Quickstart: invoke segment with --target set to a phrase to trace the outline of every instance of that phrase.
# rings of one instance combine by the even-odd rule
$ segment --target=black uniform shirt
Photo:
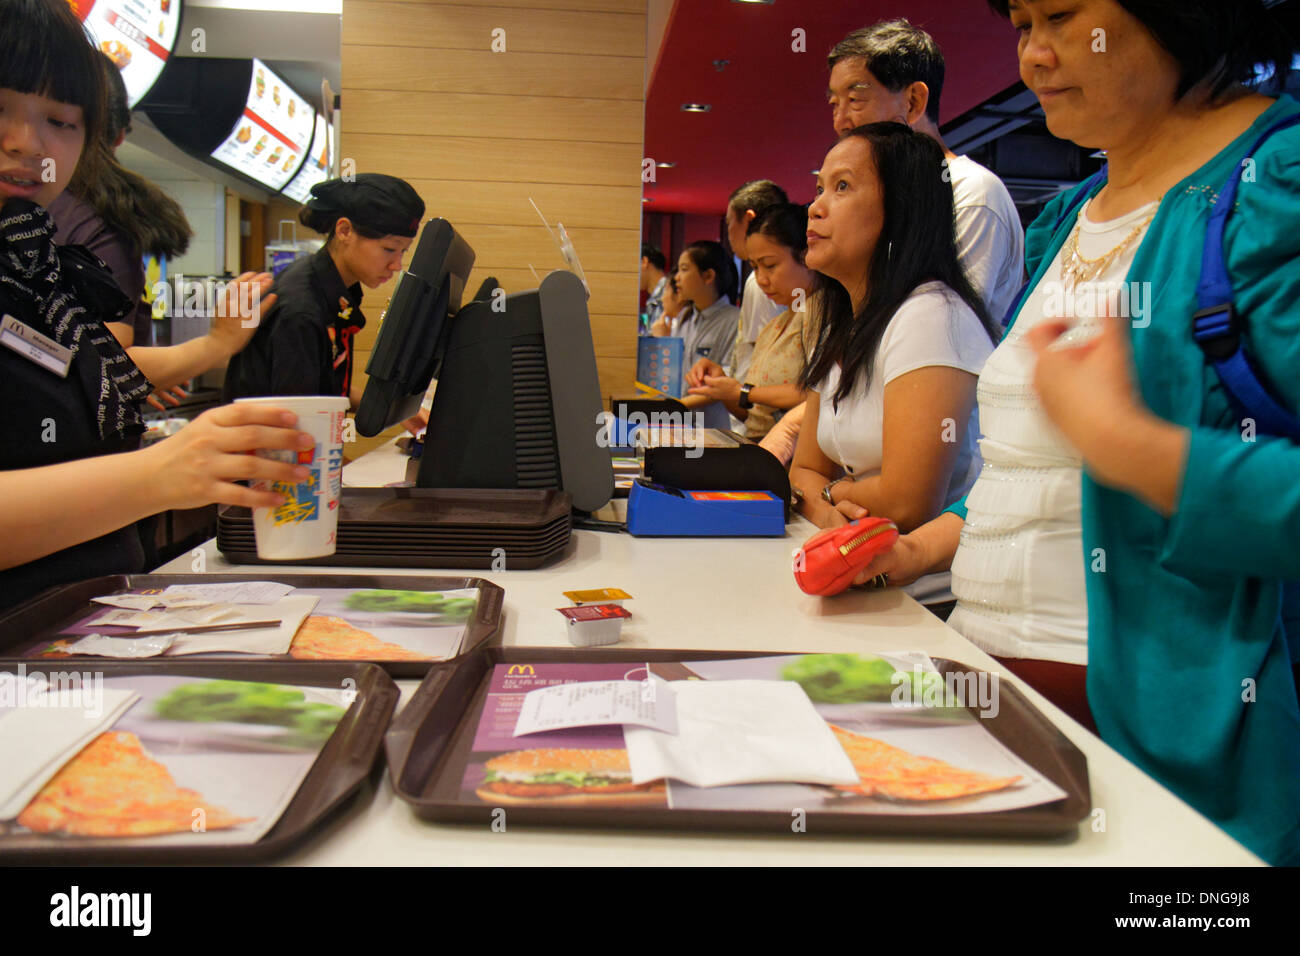
[[[353,372],[353,335],[366,325],[360,310],[361,284],[345,287],[326,247],[312,256],[297,260],[280,275],[272,289],[279,297],[245,349],[231,359],[223,387],[223,402],[238,398],[283,395],[348,396]]]
[[[0,470],[31,468],[133,449],[139,445],[139,435],[99,438],[96,414],[96,396],[87,395],[79,369],[90,363],[97,371],[101,357],[95,348],[88,345],[76,351],[66,379],[5,347],[0,347],[0,435]],[[134,523],[121,529],[14,568],[0,570],[0,610],[6,609],[55,585],[106,574],[136,573],[144,569],[144,556]],[[0,288],[0,311],[34,327],[35,319]],[[85,495],[101,494],[95,486],[85,487]]]

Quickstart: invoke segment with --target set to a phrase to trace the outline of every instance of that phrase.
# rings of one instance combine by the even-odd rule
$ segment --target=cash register
[[[627,528],[630,534],[641,536],[784,536],[790,505],[789,476],[780,461],[765,449],[730,431],[688,426],[656,424],[652,422],[636,430],[634,436],[642,474],[632,485],[628,493]]]
[[[502,551],[507,568],[535,567],[557,557],[569,543],[573,510],[592,512],[607,504],[613,492],[613,469],[608,450],[597,445],[597,426],[602,408],[583,281],[571,272],[553,271],[535,289],[509,294],[490,278],[470,302],[461,304],[475,257],[470,245],[442,218],[426,222],[407,270],[399,278],[367,367],[368,382],[355,419],[358,433],[371,437],[415,415],[432,380],[438,380],[414,488],[343,489],[336,555],[303,563],[380,566],[480,568],[496,567]],[[250,512],[230,507],[219,514],[218,546],[231,561],[256,562]]]

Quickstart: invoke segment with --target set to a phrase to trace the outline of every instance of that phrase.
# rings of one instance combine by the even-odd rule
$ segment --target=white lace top
[[[952,568],[952,591],[959,601],[948,623],[991,655],[1084,664],[1087,660],[1087,620],[1085,575],[1089,566],[1103,567],[1104,556],[1083,555],[1080,503],[1081,458],[1043,411],[1032,386],[1034,355],[1024,338],[1028,330],[1048,318],[1064,317],[1076,326],[1063,337],[1076,343],[1095,333],[1105,306],[1138,322],[1150,321],[1148,289],[1124,287],[1127,273],[1157,205],[1153,203],[1106,223],[1093,223],[1087,217],[1087,205],[1080,211],[1079,252],[1086,260],[1100,259],[1140,228],[1136,238],[1093,281],[1065,290],[1060,252],[1029,296],[1015,323],[983,368],[977,390],[983,467],[967,499],[968,513]]]

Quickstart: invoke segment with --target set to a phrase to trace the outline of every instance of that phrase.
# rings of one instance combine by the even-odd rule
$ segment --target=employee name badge
[[[0,322],[0,343],[27,359],[41,366],[63,378],[67,376],[74,353],[70,350],[10,315],[5,314]]]

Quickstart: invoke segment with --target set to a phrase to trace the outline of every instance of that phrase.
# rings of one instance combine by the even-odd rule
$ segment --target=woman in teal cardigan
[[[1276,399],[1293,413],[1300,408],[1300,126],[1274,133],[1243,167],[1244,153],[1268,127],[1300,112],[1292,99],[1270,100],[1239,87],[1261,60],[1284,72],[1289,52],[1268,46],[1277,37],[1259,0],[1219,3],[1208,0],[1082,0],[1063,10],[1021,0],[989,0],[1018,29],[1021,77],[1039,97],[1052,133],[1109,153],[1109,179],[1058,197],[1026,232],[1027,264],[1036,287],[1071,233],[1074,216],[1058,221],[1085,188],[1099,220],[1117,217],[1158,198],[1161,202],[1128,272],[1128,283],[1149,283],[1150,300],[1140,323],[1106,319],[1101,334],[1083,346],[1057,342],[1069,323],[1044,320],[1026,334],[1037,358],[1033,384],[1045,413],[1083,457],[1081,508],[1087,608],[1087,698],[1102,738],[1263,858],[1278,864],[1300,864],[1300,708],[1281,616],[1282,581],[1300,579],[1300,447],[1292,440],[1258,435],[1236,410],[1190,333],[1206,227],[1219,190],[1234,170],[1243,174],[1225,237],[1225,259],[1249,357]],[[885,571],[896,584],[952,564],[966,512],[960,505],[901,539],[895,549],[864,571],[861,581]]]

